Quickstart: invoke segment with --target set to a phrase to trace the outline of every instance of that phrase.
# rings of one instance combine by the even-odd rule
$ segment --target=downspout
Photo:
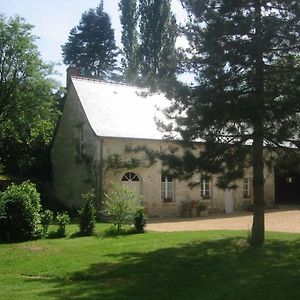
[[[103,142],[104,142],[103,138],[99,138],[98,141],[98,157],[99,161],[98,170],[97,175],[98,173],[97,188],[97,193],[98,205],[97,209],[99,214],[101,209],[102,209],[103,199],[103,169],[104,165],[103,156],[104,158],[103,151]]]

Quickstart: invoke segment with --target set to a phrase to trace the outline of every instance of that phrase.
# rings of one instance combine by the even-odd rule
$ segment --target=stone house
[[[68,91],[63,112],[57,130],[52,149],[53,176],[54,190],[57,199],[69,207],[79,208],[82,204],[80,199],[82,194],[94,188],[99,200],[104,192],[109,193],[112,188],[112,182],[122,183],[134,189],[143,196],[144,207],[148,215],[163,217],[180,215],[182,202],[195,200],[206,205],[211,212],[218,212],[240,210],[252,202],[252,173],[250,169],[245,170],[245,177],[235,182],[237,188],[226,192],[216,187],[217,176],[212,176],[211,179],[201,178],[201,174],[195,174],[194,179],[201,183],[191,189],[187,182],[177,180],[164,174],[160,161],[150,164],[145,151],[132,151],[132,149],[150,149],[154,151],[165,151],[174,145],[179,146],[173,141],[163,140],[163,135],[157,128],[155,120],[165,118],[158,108],[168,107],[169,102],[162,94],[157,95],[145,96],[142,89],[121,84],[111,83],[76,76],[75,69],[69,68],[68,81],[67,85]],[[266,202],[270,207],[274,202],[274,173],[265,170],[265,190]],[[196,147],[201,148],[204,144],[198,143]]]

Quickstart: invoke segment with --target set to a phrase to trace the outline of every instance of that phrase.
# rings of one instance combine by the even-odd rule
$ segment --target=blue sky
[[[35,26],[32,32],[39,37],[37,43],[43,60],[47,62],[51,61],[62,65],[55,68],[60,74],[54,77],[64,84],[65,78],[65,72],[66,66],[62,64],[61,49],[61,45],[67,41],[70,30],[79,23],[82,13],[90,8],[94,8],[98,6],[100,0],[0,0],[0,12],[9,17],[17,14],[25,18],[27,22]],[[120,47],[121,28],[119,19],[118,0],[104,0],[104,10],[111,16],[112,25],[115,30],[115,35],[117,43]],[[183,21],[185,17],[178,0],[172,0],[173,9],[179,21]]]

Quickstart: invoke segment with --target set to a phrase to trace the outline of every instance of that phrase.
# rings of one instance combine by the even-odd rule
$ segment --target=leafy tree
[[[7,19],[3,14],[0,18],[0,132],[0,164],[7,172],[16,173],[25,172],[34,169],[43,168],[48,162],[46,153],[50,144],[58,115],[55,106],[54,90],[57,89],[57,84],[52,80],[47,77],[53,73],[53,66],[43,63],[41,59],[35,43],[36,38],[31,32],[32,26],[26,23],[22,18],[18,17]]]
[[[114,184],[114,190],[109,194],[105,194],[105,199],[104,201],[102,213],[111,217],[113,221],[115,226],[117,227],[117,231],[120,232],[121,227],[126,224],[131,225],[129,224],[134,224],[134,221],[137,214],[142,208],[141,197],[137,195],[134,191],[123,185],[119,184]]]
[[[264,149],[267,145],[282,149],[288,141],[299,140],[299,132],[300,92],[299,88],[300,72],[297,56],[300,49],[300,1],[269,0],[182,0],[190,15],[190,20],[186,29],[186,35],[190,44],[188,69],[195,73],[195,87],[180,87],[173,93],[177,98],[169,114],[177,120],[177,129],[186,141],[206,140],[206,150],[198,156],[187,151],[181,163],[173,159],[173,167],[177,163],[178,173],[180,168],[191,174],[195,171],[199,172],[204,170],[210,173],[224,173],[219,185],[226,187],[233,179],[243,176],[244,166],[252,166],[253,174],[254,212],[250,243],[254,245],[263,245],[264,239],[264,167],[268,162],[269,157]]]
[[[57,221],[58,227],[56,233],[57,236],[60,237],[65,237],[66,235],[66,226],[70,223],[70,219],[69,215],[65,212],[64,212],[57,214],[56,219],[56,223]]]
[[[176,65],[177,61],[176,56],[175,44],[177,36],[177,27],[175,18],[171,11],[170,0],[140,0],[139,11],[140,9],[140,39],[141,43],[140,48],[140,70],[141,76],[144,82],[149,82],[149,80],[155,82],[161,82],[162,79],[166,79],[170,80],[175,78]]]
[[[123,46],[123,62],[124,74],[125,80],[129,82],[135,82],[138,76],[138,51],[139,47],[138,40],[138,35],[137,26],[139,17],[138,10],[138,0],[121,0],[119,4],[119,8],[121,12],[121,17],[120,17],[122,28],[122,35],[121,39]]]
[[[70,32],[68,42],[62,46],[62,50],[63,60],[65,64],[76,65],[82,75],[95,77],[103,79],[104,78],[110,78],[116,69],[116,64],[117,48],[115,42],[114,31],[112,28],[109,15],[103,11],[103,2],[102,0],[96,9],[90,9],[82,15],[79,25],[73,28]]]
[[[137,210],[134,219],[134,225],[137,233],[143,233],[145,232],[146,222],[147,224],[147,219],[144,212],[144,208],[142,206],[141,208]]]
[[[50,225],[53,220],[53,212],[50,210],[46,210],[42,212],[40,218],[41,219],[40,221],[42,228],[42,234],[43,236],[47,236],[48,229]]]
[[[0,193],[0,240],[22,240],[31,239],[37,236],[39,219],[40,219],[40,196],[36,189],[35,185],[28,181],[18,185],[11,184],[5,191]]]
[[[80,224],[79,223],[80,230],[80,234],[83,235],[91,235],[95,232],[94,231],[96,219],[96,211],[94,206],[94,202],[96,197],[94,191],[92,191],[82,195],[82,200],[83,198],[84,205],[79,212],[79,216]]]

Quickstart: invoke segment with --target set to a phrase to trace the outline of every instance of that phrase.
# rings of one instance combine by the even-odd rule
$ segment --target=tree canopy
[[[141,59],[140,68],[142,77],[150,78],[153,77],[158,79],[167,78],[175,75],[176,65],[177,62],[175,54],[175,44],[177,36],[177,27],[175,17],[171,11],[170,0],[140,0],[140,13],[141,17],[140,26],[140,37],[141,41],[140,50],[140,61]]]
[[[138,67],[139,63],[138,54],[139,49],[138,38],[138,31],[137,29],[139,17],[138,8],[138,0],[121,0],[119,4],[119,8],[121,12],[120,19],[122,27],[122,35],[121,39],[123,46],[123,65],[124,77],[126,81],[133,82],[137,79],[138,75]]]
[[[9,19],[2,15],[0,19],[0,132],[0,170],[12,173],[25,173],[46,165],[45,164],[47,160],[46,150],[51,141],[57,118],[57,112],[55,108],[56,103],[54,94],[59,86],[53,81],[47,77],[53,73],[51,65],[43,63],[39,53],[35,44],[36,38],[31,32],[32,26],[19,17]]]
[[[65,64],[76,65],[82,75],[96,77],[102,79],[112,78],[117,68],[117,62],[116,58],[118,53],[115,42],[114,31],[112,28],[110,18],[108,14],[103,11],[103,2],[102,0],[96,9],[91,9],[83,13],[79,25],[73,28],[70,32],[68,40],[62,47],[63,60]]]
[[[236,178],[243,176],[244,169],[247,165],[253,167],[254,216],[251,234],[251,244],[260,245],[264,242],[264,167],[268,162],[268,157],[264,147],[269,146],[274,150],[285,147],[288,142],[299,140],[300,116],[300,74],[299,61],[300,39],[300,1],[267,0],[181,0],[191,17],[185,31],[191,47],[187,56],[187,68],[195,74],[195,85],[191,87],[182,87],[173,92],[176,99],[169,116],[176,120],[177,130],[186,141],[206,141],[206,151],[197,157],[191,154],[187,155],[193,166],[193,171],[224,174],[220,183],[224,188]]]
[[[169,81],[175,78],[175,74],[177,66],[177,55],[175,45],[178,34],[178,27],[174,16],[171,10],[170,0],[121,0],[120,5],[121,15],[122,33],[123,53],[124,57],[123,64],[125,68],[124,72],[125,80],[146,85],[153,85],[160,84],[165,80]]]

